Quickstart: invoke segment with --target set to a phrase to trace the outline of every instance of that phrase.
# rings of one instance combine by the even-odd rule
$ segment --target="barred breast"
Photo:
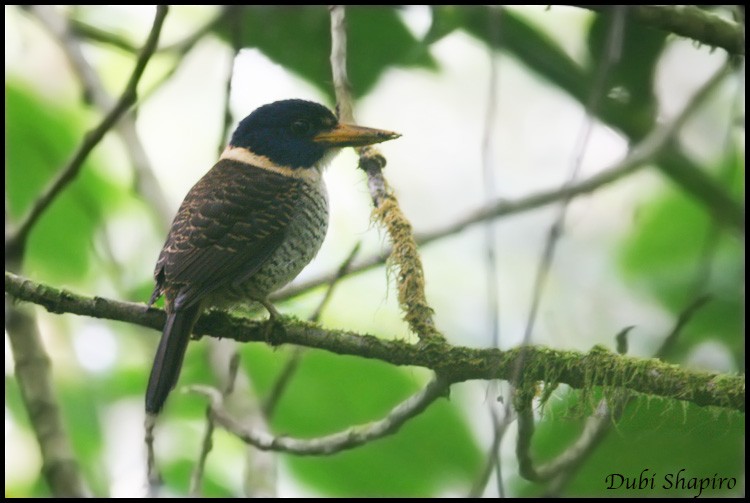
[[[248,278],[231,285],[229,294],[224,300],[237,302],[264,299],[271,293],[281,288],[293,280],[316,255],[322,245],[327,232],[328,220],[328,203],[327,190],[321,176],[314,180],[301,179],[297,181],[298,185],[294,190],[295,194],[290,220],[283,241],[258,270]]]

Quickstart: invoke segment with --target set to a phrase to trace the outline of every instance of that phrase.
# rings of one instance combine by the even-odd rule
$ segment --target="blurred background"
[[[348,64],[358,124],[401,132],[402,137],[380,147],[388,162],[385,173],[417,235],[437,237],[421,248],[428,296],[438,327],[455,346],[512,348],[523,342],[534,298],[539,302],[530,343],[585,352],[598,344],[614,351],[616,335],[630,325],[628,355],[652,358],[690,305],[701,304],[663,358],[686,368],[744,374],[744,53],[699,104],[692,98],[728,61],[728,52],[640,24],[632,18],[571,7],[466,8],[414,6],[399,8],[347,8]],[[330,22],[327,8],[179,6],[170,8],[156,52],[140,82],[137,108],[92,152],[81,172],[32,229],[19,275],[83,295],[146,302],[153,287],[152,271],[170,221],[186,192],[212,166],[234,125],[258,106],[284,98],[305,98],[335,107],[330,69]],[[5,6],[6,133],[6,233],[20,220],[125,86],[154,17],[154,7],[81,6],[34,9]],[[260,454],[222,431],[216,431],[200,494],[208,496],[463,496],[480,480],[492,438],[491,404],[498,394],[484,380],[453,385],[450,400],[440,400],[393,436],[327,458]],[[157,331],[69,314],[52,314],[39,307],[32,311],[50,359],[63,420],[90,491],[103,497],[144,495],[143,393],[158,338]],[[606,474],[672,473],[684,468],[686,477],[737,477],[737,487],[702,494],[744,494],[744,415],[637,396],[606,438],[572,475],[558,495],[694,495],[692,490],[606,491]],[[311,350],[305,353],[273,415],[262,428],[281,434],[311,438],[377,419],[427,382],[428,371]],[[294,284],[310,283],[336,270],[359,242],[354,267],[386,248],[388,236],[370,220],[371,199],[351,148],[336,158],[326,173],[332,219],[323,248]],[[338,283],[319,321],[322,326],[417,342],[399,313],[394,277],[382,265],[348,276]],[[695,108],[673,141],[632,173],[571,200],[543,288],[534,290],[544,248],[564,198],[520,212],[460,225],[481,209],[582,183],[617,166],[647,134],[672,122],[687,107]],[[174,393],[157,430],[157,455],[167,494],[186,495],[205,429],[205,400],[197,395]],[[50,496],[41,474],[42,458],[21,399],[6,333],[5,468],[7,496]],[[561,453],[579,433],[595,402],[581,404],[580,395],[561,386],[538,412],[533,452],[541,462]],[[240,348],[242,392],[263,400],[293,354],[292,348],[247,343]],[[218,384],[233,344],[205,339],[191,343],[179,384]],[[513,424],[501,444],[501,467],[478,492],[487,496],[543,494],[545,487],[518,477]],[[280,312],[306,318],[315,311],[327,288],[322,285],[276,304]],[[732,20],[732,10],[705,11]],[[257,410],[249,399],[242,412]]]

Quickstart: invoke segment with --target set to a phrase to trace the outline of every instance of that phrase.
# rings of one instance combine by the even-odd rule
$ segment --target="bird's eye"
[[[303,136],[308,134],[311,132],[312,126],[309,121],[303,119],[299,119],[294,121],[291,125],[291,129],[292,133],[299,136]]]

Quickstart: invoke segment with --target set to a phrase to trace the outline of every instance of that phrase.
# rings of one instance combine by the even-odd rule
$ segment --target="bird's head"
[[[274,102],[260,107],[241,121],[231,138],[230,148],[246,148],[254,154],[267,157],[273,163],[295,169],[317,166],[323,160],[328,158],[341,147],[370,145],[399,137],[399,133],[339,123],[334,114],[323,105],[305,100],[293,99]]]

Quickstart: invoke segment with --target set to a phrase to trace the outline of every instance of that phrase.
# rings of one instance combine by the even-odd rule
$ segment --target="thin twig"
[[[174,56],[172,66],[166,71],[149,86],[144,89],[141,93],[142,100],[148,99],[153,94],[162,88],[163,84],[172,78],[182,66],[185,59],[189,53],[201,40],[212,32],[218,23],[223,22],[227,10],[225,7],[220,13],[180,41],[168,46],[164,46],[159,52],[169,53]]]
[[[78,19],[70,19],[70,30],[77,38],[84,38],[90,41],[97,42],[101,44],[105,44],[126,52],[137,54],[138,48],[135,44],[126,38],[108,30],[104,30],[96,26],[89,24]]]
[[[11,248],[23,249],[29,234],[34,225],[59,194],[75,179],[88,156],[120,118],[137,100],[137,85],[147,65],[157,46],[162,26],[168,10],[167,6],[157,6],[157,10],[152,27],[126,86],[113,108],[107,113],[98,126],[88,132],[70,161],[63,167],[58,176],[48,188],[37,200],[20,225],[11,239]]]
[[[481,148],[483,185],[485,189],[484,201],[487,205],[496,198],[495,168],[491,163],[491,154],[492,140],[495,136],[493,125],[496,119],[498,79],[498,56],[491,46],[488,50],[490,76],[488,80],[488,93]],[[492,397],[487,403],[490,414],[493,440],[491,448],[488,452],[484,468],[479,478],[472,486],[470,495],[477,497],[483,493],[494,470],[498,497],[504,497],[505,491],[502,475],[499,448],[503,437],[513,419],[512,411],[507,400],[502,414],[500,413],[497,400]],[[485,261],[487,284],[486,303],[491,345],[496,348],[500,348],[500,296],[497,260],[495,221],[486,221],[484,226],[485,230]],[[502,6],[490,7],[488,19],[488,35],[493,46],[499,44]],[[499,394],[496,380],[488,383],[488,394]]]
[[[216,426],[209,406],[206,411],[206,423],[198,461],[195,466],[191,474],[189,494],[192,497],[199,497],[202,487],[203,476],[208,456],[212,449],[213,445],[213,433]],[[239,368],[240,358],[239,353],[235,350],[231,356],[228,375],[228,379],[222,394],[224,400],[233,392]]]
[[[331,50],[330,61],[337,106],[336,110],[338,116],[342,122],[349,123],[355,123],[353,111],[353,99],[351,93],[351,86],[348,78],[347,69],[347,37],[346,26],[345,7],[340,5],[334,5],[329,8],[331,23]]]
[[[700,295],[690,303],[679,315],[676,323],[672,331],[668,335],[662,343],[658,351],[655,355],[656,358],[663,359],[670,353],[677,341],[685,325],[691,320],[695,313],[711,300],[711,295]]]
[[[85,100],[92,103],[103,112],[111,110],[116,103],[106,90],[104,85],[93,67],[84,56],[80,40],[75,35],[74,22],[63,17],[54,6],[34,6],[29,9],[45,27],[59,42],[83,88]],[[149,158],[137,132],[133,110],[128,110],[114,127],[126,147],[125,151],[133,168],[136,189],[156,212],[159,223],[165,231],[171,219],[171,211],[166,202],[167,200],[155,175]]]
[[[405,320],[413,332],[424,342],[428,341],[443,342],[444,338],[435,327],[433,316],[434,312],[427,302],[424,287],[424,272],[410,223],[403,214],[396,198],[383,175],[382,170],[386,163],[384,156],[373,146],[357,148],[360,157],[359,166],[368,176],[368,187],[375,207],[373,218],[384,227],[388,233],[394,248],[391,258],[397,271],[398,299]],[[347,39],[345,17],[345,9],[342,5],[330,7],[332,47],[330,58],[339,116],[343,121],[354,123],[353,105],[346,68],[347,60]]]
[[[137,54],[140,49],[129,40],[119,36],[111,31],[104,31],[79,19],[71,19],[71,29],[75,35],[98,43],[105,44],[130,53]],[[189,35],[178,41],[157,48],[155,54],[166,54],[175,55],[181,57],[201,39],[206,35],[212,32],[220,22],[224,21],[228,7],[222,7],[219,12]]]
[[[483,187],[484,185],[484,201],[487,205],[496,198],[496,192],[495,169],[491,162],[492,140],[495,136],[494,125],[497,106],[498,70],[497,55],[490,48],[488,52],[490,77],[488,83],[488,93],[481,148]],[[485,224],[485,261],[487,284],[487,314],[489,321],[492,347],[500,347],[499,306],[499,285],[498,270],[496,261],[495,228],[494,222],[488,220]],[[501,7],[489,10],[492,15],[488,18],[490,38],[494,41],[500,38],[499,27]]]
[[[161,474],[156,464],[154,444],[155,437],[154,432],[156,424],[156,415],[147,413],[144,422],[144,442],[146,447],[147,459],[147,473],[148,493],[150,497],[156,497],[158,487],[162,484],[162,479]]]
[[[586,149],[593,129],[594,119],[602,97],[610,67],[619,59],[624,29],[624,6],[617,6],[612,21],[612,27],[609,29],[604,58],[598,68],[598,73],[592,88],[592,93],[586,107],[586,113],[573,156],[569,178],[565,185],[569,186],[573,185],[578,176]],[[534,326],[548,275],[552,265],[557,244],[563,233],[566,214],[571,198],[563,198],[560,203],[558,214],[549,230],[535,278],[531,303],[522,344],[526,345],[531,343]]]
[[[242,19],[241,17],[244,6],[236,5],[230,5],[226,7],[227,11],[226,19],[230,33],[232,56],[230,66],[226,80],[225,87],[225,96],[223,110],[223,122],[221,134],[219,139],[218,152],[221,153],[225,147],[233,121],[230,104],[231,100],[232,83],[234,74],[234,67],[238,56],[242,48]]]
[[[346,257],[337,270],[333,279],[329,284],[322,299],[313,313],[309,316],[308,320],[314,323],[318,322],[323,311],[327,306],[340,279],[344,278],[347,274],[352,263],[358,254],[361,248],[361,241],[358,241]]]
[[[486,454],[485,462],[479,475],[472,485],[470,490],[468,496],[472,498],[477,498],[483,495],[492,475],[494,470],[495,477],[500,479],[496,481],[498,492],[497,496],[500,498],[505,498],[505,487],[502,480],[501,459],[500,447],[504,437],[515,418],[512,408],[505,407],[501,407],[494,396],[490,396],[491,401],[489,403],[490,419],[492,423],[492,442]],[[497,391],[493,385],[496,381],[489,383],[490,389],[493,394]],[[503,415],[500,414],[500,410],[503,410]]]
[[[298,439],[284,436],[278,437],[252,429],[240,424],[227,414],[223,407],[221,394],[215,389],[203,386],[193,386],[192,390],[209,398],[213,415],[217,423],[245,442],[262,450],[291,453],[299,455],[331,455],[341,451],[351,449],[397,432],[401,426],[424,411],[431,403],[447,394],[450,384],[437,376],[426,387],[393,408],[384,418],[367,424],[349,428],[341,432],[312,439]]]

